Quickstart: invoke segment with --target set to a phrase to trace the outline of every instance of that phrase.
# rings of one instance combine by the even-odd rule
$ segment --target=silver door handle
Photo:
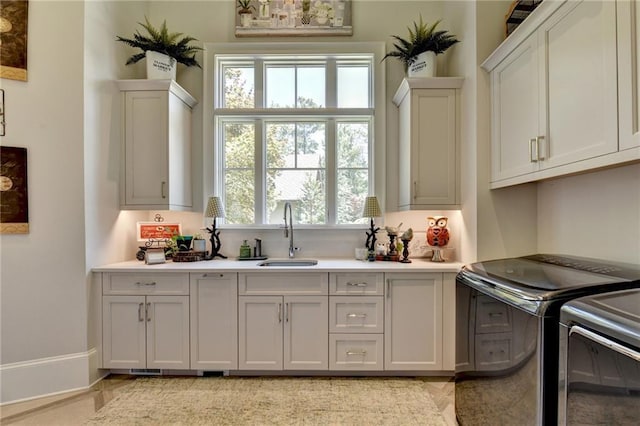
[[[367,283],[365,282],[357,282],[353,283],[351,282],[347,282],[346,284],[347,286],[360,287],[366,287],[367,285]]]
[[[367,316],[367,314],[360,314],[354,313],[350,313],[346,315],[348,319],[349,318],[366,318]]]
[[[155,286],[156,284],[156,282],[147,282],[143,283],[139,282],[136,282],[135,285],[138,286]]]
[[[143,303],[139,303],[138,310],[138,318],[139,322],[143,322],[144,320],[144,318],[142,316],[142,311]]]
[[[145,315],[147,319],[147,322],[150,322],[151,320],[151,318],[149,312],[150,307],[151,303],[148,303],[146,304]]]
[[[529,140],[529,156],[530,162],[534,163],[538,161],[537,156],[537,148],[534,149],[534,145],[538,146],[537,145],[537,138],[533,138]],[[534,155],[535,152],[535,157]]]
[[[348,350],[347,352],[346,350],[346,355],[349,356],[359,355],[360,356],[366,356],[367,352],[366,350],[355,351],[353,350]]]
[[[289,322],[289,303],[285,303],[285,322]]]
[[[581,335],[586,338],[610,349],[621,354],[633,359],[636,361],[640,361],[640,353],[611,340],[610,340],[591,331],[583,328],[579,326],[572,326],[568,335],[577,334]]]
[[[281,322],[282,322],[282,303],[279,303],[278,306],[278,321]]]
[[[161,196],[164,200],[166,198],[165,191],[166,182],[164,181],[162,181],[161,186]]]
[[[535,138],[536,142],[536,157],[538,161],[540,160],[544,160],[545,158],[545,156],[540,154],[541,151],[540,146],[541,141],[544,141],[545,137],[543,136],[538,136]]]

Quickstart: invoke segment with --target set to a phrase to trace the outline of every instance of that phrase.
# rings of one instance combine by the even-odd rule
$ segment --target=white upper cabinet
[[[459,129],[460,90],[463,78],[448,77],[450,78],[405,78],[394,96],[393,101],[399,108],[399,133],[398,137],[399,173],[399,181],[398,206],[399,210],[429,209],[447,209],[459,207],[460,202]]]
[[[191,120],[192,108],[196,103],[195,99],[173,80],[122,80],[117,82],[122,94],[123,137],[121,183],[121,208],[145,210],[153,209],[187,211],[192,208],[191,161]]]
[[[640,147],[640,82],[638,73],[640,69],[640,1],[636,0],[617,1],[618,25],[618,65],[619,127],[620,151]]]
[[[634,53],[627,48],[627,59],[622,55],[618,60],[616,53],[624,41],[619,32],[624,31],[624,26],[616,31],[616,21],[621,19],[619,8],[616,17],[616,6],[624,2],[602,1],[563,1],[549,0],[542,3],[525,21],[482,65],[491,75],[492,129],[492,162],[491,187],[495,188],[590,170],[639,159],[640,156],[621,156],[620,152],[628,142],[624,142],[624,126],[628,127],[627,133],[635,132],[637,145],[637,125],[632,131],[632,112],[638,114],[637,108],[633,111],[631,90],[622,88],[624,74],[628,71],[628,87],[632,86],[631,75],[631,57],[637,58],[637,47]],[[618,89],[618,66],[629,68],[620,74],[621,84]],[[618,96],[620,92],[620,140],[619,136]],[[627,45],[631,39],[631,29],[627,31]],[[632,24],[626,11],[627,28]],[[626,107],[628,119],[623,121]],[[626,9],[632,8],[627,1]]]

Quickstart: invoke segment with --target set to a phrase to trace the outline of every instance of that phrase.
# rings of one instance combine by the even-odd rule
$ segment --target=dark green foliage
[[[386,54],[383,60],[389,57],[395,57],[402,61],[406,68],[413,63],[418,54],[429,51],[433,51],[436,55],[444,52],[459,41],[445,30],[436,31],[436,28],[440,22],[440,19],[431,25],[425,24],[421,16],[419,23],[413,22],[413,28],[408,27],[409,37],[405,39],[395,35],[391,36],[397,41],[394,44],[396,51],[390,52]]]
[[[195,46],[189,46],[189,42],[198,41],[194,38],[187,36],[182,37],[184,33],[169,33],[166,24],[166,19],[159,30],[154,27],[145,16],[146,23],[139,23],[147,32],[149,36],[144,36],[138,31],[135,32],[133,39],[129,39],[117,36],[117,41],[120,41],[132,47],[141,49],[143,52],[132,55],[126,63],[127,65],[135,63],[144,58],[146,50],[156,51],[167,55],[173,58],[179,63],[181,63],[189,67],[194,66],[201,67],[195,58],[195,52],[203,49]]]

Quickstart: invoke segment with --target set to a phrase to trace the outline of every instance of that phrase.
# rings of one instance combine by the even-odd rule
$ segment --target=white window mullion
[[[261,59],[255,59],[254,78],[254,87],[255,91],[254,96],[254,100],[255,108],[265,108],[265,90],[264,86],[265,82],[264,75],[264,61]]]
[[[326,159],[325,163],[326,191],[326,198],[327,224],[331,225],[336,223],[337,219],[337,203],[336,196],[337,192],[336,188],[337,182],[337,163],[336,159],[337,147],[336,119],[329,119],[326,123]]]
[[[326,101],[325,99],[327,108],[335,108],[337,105],[337,73],[336,60],[332,58],[327,60],[326,67]]]
[[[254,169],[255,195],[255,223],[265,223],[266,213],[266,184],[265,180],[266,176],[266,133],[264,127],[265,125],[263,120],[257,119],[255,122],[255,149],[254,153],[255,159]]]

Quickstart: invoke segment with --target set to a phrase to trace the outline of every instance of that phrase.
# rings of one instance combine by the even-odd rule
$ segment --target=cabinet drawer
[[[293,272],[291,273],[245,273],[239,274],[239,288],[238,290],[240,295],[328,295],[328,273],[303,273]]]
[[[477,297],[476,312],[476,333],[485,333],[508,332],[512,330],[511,311],[508,305],[507,305],[488,296],[480,295]]]
[[[103,294],[108,295],[189,295],[189,273],[168,273],[103,273]]]
[[[330,273],[330,294],[334,295],[383,295],[383,285],[384,281],[382,273]]]
[[[329,370],[351,370],[355,371],[364,370],[383,370],[383,339],[382,334],[330,334],[329,339]]]
[[[484,334],[476,337],[476,346],[475,350],[476,364],[477,371],[487,371],[504,369],[510,367],[512,363],[512,342],[511,333],[497,333],[493,334]]]
[[[385,330],[383,321],[384,315],[383,296],[330,296],[329,319],[329,329],[331,333],[381,333]]]

